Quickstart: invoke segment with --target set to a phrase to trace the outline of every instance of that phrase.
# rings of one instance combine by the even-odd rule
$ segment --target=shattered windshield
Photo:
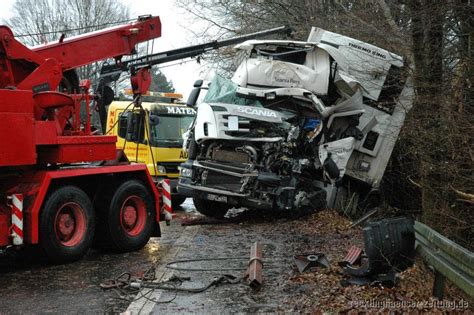
[[[258,101],[237,96],[236,91],[238,86],[230,80],[216,74],[211,83],[209,89],[204,99],[204,102],[209,103],[222,103],[239,105],[262,106],[261,102]]]

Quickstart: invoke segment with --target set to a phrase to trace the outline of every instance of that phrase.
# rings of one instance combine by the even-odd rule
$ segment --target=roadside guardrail
[[[444,293],[445,279],[448,279],[470,296],[474,298],[474,253],[468,250],[447,238],[421,222],[415,221],[415,229],[416,243],[415,245],[417,253],[421,255],[429,265],[435,269],[435,279],[433,287],[433,295],[439,299],[443,299]]]

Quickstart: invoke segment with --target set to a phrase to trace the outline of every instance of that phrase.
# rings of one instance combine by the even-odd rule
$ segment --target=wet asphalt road
[[[160,259],[169,251],[173,243],[168,241],[180,236],[181,226],[175,223],[171,227],[166,227],[167,239],[152,238],[142,250],[129,253],[106,253],[96,250],[92,250],[80,261],[64,265],[49,265],[34,253],[24,253],[16,258],[10,257],[0,257],[0,314],[75,313],[103,313],[124,311],[130,302],[118,299],[115,291],[104,291],[100,288],[99,284],[124,272],[129,272],[138,277],[154,263],[159,263]],[[182,211],[193,212],[193,205],[191,200],[187,200],[183,206]]]
[[[132,314],[173,314],[182,313],[217,314],[233,312],[293,312],[297,306],[287,302],[292,301],[299,296],[307,294],[305,287],[288,281],[295,273],[292,262],[292,254],[306,252],[345,240],[345,236],[330,235],[327,239],[315,238],[312,230],[299,231],[299,225],[306,220],[277,218],[274,214],[236,209],[229,211],[228,220],[201,225],[181,226],[182,219],[201,220],[205,217],[196,214],[191,200],[187,200],[170,226],[162,226],[163,238],[153,238],[141,251],[123,254],[105,253],[93,249],[80,261],[65,265],[50,265],[37,259],[23,258],[0,258],[0,314],[64,314],[119,313],[128,310]],[[224,273],[241,278],[247,265],[251,245],[257,241],[263,245],[264,259],[264,284],[261,291],[253,291],[245,281],[235,284],[223,284],[198,294],[181,292],[153,290],[149,296],[160,303],[151,302],[137,296],[135,301],[121,299],[115,290],[101,290],[100,284],[126,271],[138,278],[155,263],[157,279],[163,281],[174,275],[189,278],[182,283],[182,287],[196,288],[206,285]],[[179,265],[183,268],[213,269],[209,271],[170,270],[164,267],[171,260],[204,258],[209,260]],[[230,257],[234,259],[219,261],[211,260],[216,257]],[[221,271],[227,267],[234,270]]]
[[[186,280],[177,286],[183,288],[201,288],[206,286],[216,279],[223,275],[229,275],[237,279],[243,277],[250,257],[250,248],[253,243],[258,242],[263,246],[263,285],[260,290],[253,290],[247,283],[245,279],[236,284],[228,283],[223,283],[199,293],[193,293],[156,290],[151,298],[159,303],[150,303],[141,299],[131,304],[128,310],[133,314],[192,314],[265,313],[288,312],[293,311],[293,305],[289,304],[285,305],[284,298],[290,299],[302,293],[298,285],[294,286],[287,282],[293,273],[291,253],[301,250],[295,244],[295,240],[304,245],[305,238],[309,241],[309,235],[300,235],[290,236],[284,226],[283,222],[249,221],[245,218],[241,223],[216,224],[185,227],[185,238],[178,241],[181,250],[171,257],[170,261],[191,260],[199,260],[195,261],[173,264],[182,270],[166,270],[161,281],[175,276]],[[165,256],[164,262],[169,262]],[[147,289],[142,289],[145,294]]]

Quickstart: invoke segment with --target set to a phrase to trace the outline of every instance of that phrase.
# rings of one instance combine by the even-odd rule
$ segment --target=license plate
[[[207,194],[207,199],[213,201],[222,202],[226,202],[227,204],[227,196],[222,196],[211,194]]]

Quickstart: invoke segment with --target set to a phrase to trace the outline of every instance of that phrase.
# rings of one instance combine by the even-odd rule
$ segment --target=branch
[[[186,12],[187,11],[196,17],[200,19],[204,20],[209,23],[212,24],[221,29],[223,29],[229,32],[234,33],[235,33],[235,30],[233,30],[217,23],[211,18],[206,17],[205,14],[202,13],[196,9],[197,13],[188,8],[185,8]]]
[[[422,185],[419,184],[414,181],[409,177],[407,177],[408,181],[412,184],[421,189],[423,188]]]
[[[395,34],[397,34],[398,39],[397,40],[399,43],[401,38],[402,39],[402,43],[406,45],[406,44],[403,39],[404,38],[402,30],[399,28],[394,19],[391,13],[390,7],[388,5],[385,0],[377,0],[378,3],[383,13],[387,23]],[[414,60],[410,49],[406,49],[404,45],[402,45],[404,52],[406,56],[410,61],[412,65]]]
[[[474,203],[474,194],[466,193],[458,190],[453,187],[454,186],[449,185],[449,186],[455,193],[459,195],[462,199],[457,199],[459,200],[467,202]]]
[[[348,15],[354,19],[358,20],[359,22],[368,28],[369,28],[375,33],[376,33],[381,36],[386,36],[386,34],[382,31],[373,25],[369,23],[349,10],[342,4],[338,2],[338,6]]]
[[[390,8],[385,1],[386,0],[377,0],[378,3],[385,17],[386,21],[389,25],[391,27],[392,31],[396,33],[401,37],[401,31],[399,27],[396,24],[393,18],[391,13]]]
[[[455,199],[458,201],[468,203],[474,205],[474,201],[473,200],[459,199]]]

